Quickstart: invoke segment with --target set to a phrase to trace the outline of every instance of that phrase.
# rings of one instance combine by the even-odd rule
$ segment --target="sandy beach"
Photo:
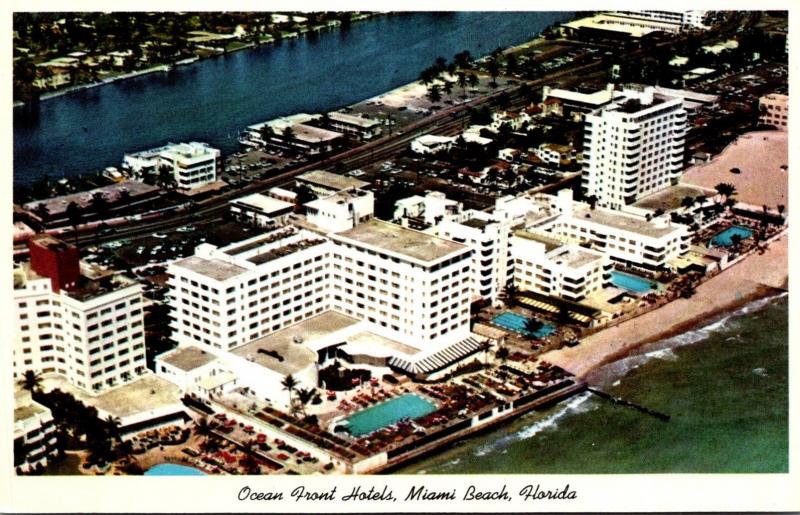
[[[678,299],[660,308],[592,335],[582,340],[580,345],[571,348],[567,347],[544,354],[542,358],[582,378],[599,366],[620,359],[641,345],[685,331],[697,325],[704,320],[742,305],[750,301],[787,288],[788,280],[788,233],[784,233],[779,240],[772,242],[765,253],[752,255],[699,286],[695,295],[688,299]]]

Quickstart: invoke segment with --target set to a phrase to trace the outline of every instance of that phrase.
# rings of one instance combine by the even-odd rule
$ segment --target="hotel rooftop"
[[[322,170],[312,170],[296,177],[297,181],[309,183],[330,189],[343,190],[353,188],[363,188],[370,185],[370,183],[346,176]]]
[[[680,230],[684,226],[672,226],[668,223],[662,225],[654,221],[649,222],[645,219],[628,215],[618,212],[599,209],[591,210],[589,209],[577,210],[573,215],[573,218],[585,218],[592,222],[625,231],[633,232],[648,237],[658,238]]]
[[[382,250],[402,255],[422,262],[431,262],[462,251],[468,248],[458,243],[376,219],[372,219],[346,231],[332,235],[335,240],[350,240]]]
[[[192,256],[178,261],[174,265],[182,267],[211,279],[218,281],[224,281],[246,272],[248,269],[217,259],[208,259],[196,256]]]
[[[356,324],[361,321],[335,311],[327,311],[318,315],[252,341],[230,352],[235,355],[284,375],[293,374],[306,368],[317,361],[317,353],[308,348],[304,343],[320,339]]]

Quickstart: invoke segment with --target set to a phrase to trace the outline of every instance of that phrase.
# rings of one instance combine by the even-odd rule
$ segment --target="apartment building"
[[[625,89],[620,97],[586,116],[584,132],[584,166],[582,178],[582,186],[587,196],[595,196],[599,206],[617,209],[678,182],[682,171],[686,128],[686,115],[682,98],[655,93],[654,88],[648,87]]]
[[[687,226],[671,222],[667,214],[653,219],[603,208],[592,209],[588,204],[572,201],[572,190],[561,190],[557,196],[541,195],[528,201],[533,204],[538,204],[538,209],[529,211],[523,222],[526,231],[546,237],[555,238],[562,242],[587,245],[606,255],[613,261],[624,265],[652,270],[671,267],[670,262],[688,251],[691,234]]]
[[[638,20],[651,20],[659,22],[672,24],[684,28],[696,28],[700,29],[707,28],[703,23],[708,11],[702,10],[677,11],[661,10],[643,10],[641,11],[615,11],[615,14],[626,17]]]
[[[761,97],[759,100],[760,118],[760,123],[767,125],[771,125],[785,132],[788,128],[788,95],[784,95],[773,93]]]
[[[169,143],[164,146],[139,152],[124,155],[122,165],[123,169],[129,170],[138,175],[151,171],[158,172],[163,166],[171,169],[177,188],[189,190],[217,181],[217,162],[221,155],[220,151],[205,143],[197,142],[188,143]]]
[[[53,457],[57,451],[56,447],[57,441],[55,433],[56,429],[50,409],[32,400],[31,392],[24,390],[19,390],[15,392],[14,417],[14,452],[13,461],[15,469],[22,473],[28,473],[47,466],[49,458]]]
[[[16,268],[14,272],[14,297],[17,326],[13,355],[15,378],[19,378],[28,370],[46,374],[53,373],[63,376],[72,384],[91,393],[97,393],[128,382],[146,372],[142,295],[140,284],[120,274],[100,271],[79,263],[77,248],[43,234],[29,242],[31,261]]]
[[[330,308],[330,242],[313,233],[288,226],[224,247],[203,244],[197,247],[195,255],[172,263],[168,267],[170,289],[174,307],[171,314],[172,318],[173,338],[181,345],[195,344],[208,351],[229,350]]]
[[[347,231],[329,235],[334,245],[332,277],[334,286],[332,307],[345,314],[367,321],[369,327],[379,335],[402,342],[412,342],[418,348],[437,348],[469,336],[469,314],[472,253],[468,246],[376,219],[372,219]]]
[[[438,236],[464,244],[472,250],[473,256],[471,269],[472,283],[472,300],[486,299],[495,304],[499,302],[501,292],[513,275],[514,265],[510,252],[509,238],[511,233],[511,225],[506,221],[497,219],[483,211],[469,210],[458,217],[451,217],[440,222],[437,227]]]
[[[572,302],[580,302],[593,293],[611,285],[610,272],[613,265],[610,259],[601,252],[581,247],[574,244],[565,244],[558,239],[547,237],[523,230],[514,231],[511,241],[511,253],[514,263],[514,282],[519,289],[537,292],[550,296],[559,297]]]

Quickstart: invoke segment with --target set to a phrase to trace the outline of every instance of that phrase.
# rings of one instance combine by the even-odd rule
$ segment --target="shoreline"
[[[249,42],[239,47],[219,53],[203,56],[197,54],[172,62],[158,64],[151,67],[103,79],[97,81],[70,86],[59,90],[45,91],[34,101],[12,101],[12,108],[29,106],[37,102],[41,102],[101,86],[112,84],[119,81],[143,76],[159,72],[167,72],[172,71],[177,67],[231,54],[244,50],[253,50],[265,46],[274,45],[285,40],[296,39],[311,33],[319,34],[324,31],[341,30],[341,25],[327,25],[295,32],[279,39],[272,39],[256,42]],[[373,18],[393,13],[376,11],[369,13],[364,13],[351,20],[351,24],[369,20]]]
[[[568,371],[583,380],[600,367],[628,356],[643,345],[678,335],[700,326],[710,319],[735,310],[750,302],[787,290],[788,278],[788,230],[775,240],[764,254],[753,254],[698,286],[695,295],[688,299],[677,299],[657,309],[603,330],[586,338],[576,347],[566,347],[545,353],[541,358]]]

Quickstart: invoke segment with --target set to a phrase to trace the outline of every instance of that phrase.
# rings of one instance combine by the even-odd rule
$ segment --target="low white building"
[[[372,218],[374,210],[374,196],[372,192],[358,189],[351,189],[338,192],[331,195],[306,203],[306,219],[312,224],[327,232],[340,232],[351,228]]]
[[[419,154],[434,154],[441,151],[445,151],[451,148],[455,138],[451,137],[432,135],[423,135],[413,140],[410,145],[412,151]]]
[[[295,177],[295,183],[298,187],[303,186],[307,187],[319,198],[328,196],[343,191],[353,189],[359,189],[364,190],[370,188],[370,183],[344,175],[322,170],[313,170]]]
[[[294,203],[287,202],[273,197],[257,193],[249,195],[229,202],[231,215],[238,220],[259,227],[268,227],[285,225],[294,210]]]
[[[508,202],[508,209],[513,209],[517,213],[507,215],[522,222],[527,232],[556,239],[564,243],[584,244],[606,255],[613,261],[624,265],[651,270],[671,267],[671,261],[688,252],[691,233],[687,226],[671,222],[667,215],[648,220],[646,216],[639,216],[603,208],[592,209],[588,204],[573,201],[571,190],[560,190],[557,196],[539,195],[526,201],[530,209],[525,209],[526,202]]]
[[[22,473],[28,473],[47,467],[48,459],[52,458],[57,452],[56,427],[50,409],[32,400],[31,392],[24,390],[17,390],[14,396],[14,452],[13,461],[15,469]]]
[[[462,213],[463,209],[462,203],[451,199],[447,199],[444,193],[436,191],[428,191],[425,196],[416,195],[396,201],[393,216],[393,220],[404,226],[420,230],[436,225],[445,218]]]
[[[91,393],[97,393],[131,381],[146,372],[142,292],[141,285],[120,274],[103,272],[79,263],[76,249],[47,235],[30,240],[31,262],[22,264],[14,270],[14,292],[16,331],[13,348],[14,378],[19,379],[29,370],[39,373],[61,375],[75,386]]]
[[[157,172],[163,167],[169,168],[173,175],[177,188],[189,190],[217,181],[217,162],[221,155],[220,151],[204,143],[196,142],[188,143],[169,143],[165,146],[139,152],[124,154],[122,168],[128,170],[139,176],[151,171]]]
[[[610,285],[610,272],[612,265],[610,259],[601,252],[585,248],[572,244],[564,244],[560,240],[521,230],[515,232],[511,240],[511,254],[514,261],[514,283],[521,290],[527,290],[561,298],[573,302],[580,302],[593,293]]]
[[[364,141],[373,139],[381,134],[381,122],[377,120],[348,114],[339,112],[332,112],[327,114],[332,129],[341,133],[354,135]]]

